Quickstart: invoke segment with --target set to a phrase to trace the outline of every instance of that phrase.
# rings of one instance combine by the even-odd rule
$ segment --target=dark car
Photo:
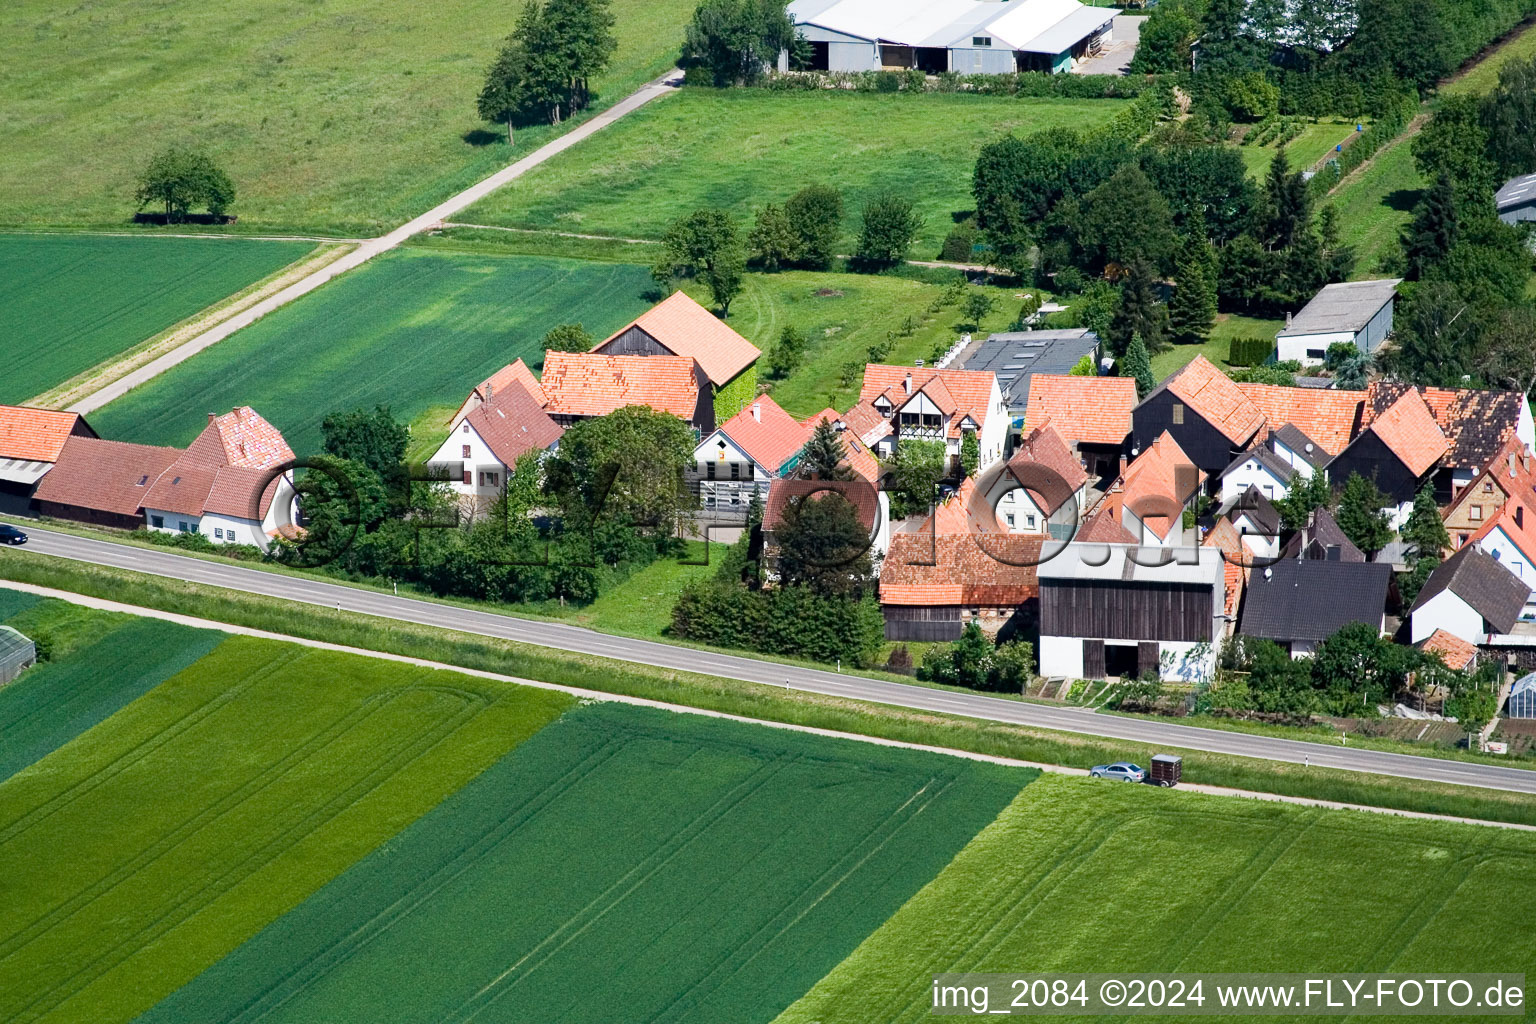
[[[0,524],[0,543],[12,545],[19,545],[27,543],[28,539],[27,534],[12,526],[5,524]]]

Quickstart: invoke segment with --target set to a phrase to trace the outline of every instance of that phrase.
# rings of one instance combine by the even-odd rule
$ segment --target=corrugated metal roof
[[[1108,26],[1120,12],[1118,9],[1080,6],[1075,10],[1015,48],[1022,51],[1053,55],[1065,52],[1081,40]]]
[[[1058,54],[1109,22],[1121,11],[1116,9],[1088,7],[1076,0],[1006,0],[1000,3],[980,0],[796,0],[788,5],[788,12],[795,24],[810,24],[857,38],[917,47],[969,48],[975,36],[990,36],[996,49]]]
[[[1218,585],[1223,577],[1223,555],[1219,549],[1206,547],[1150,549],[1134,545],[1047,542],[1042,552],[1043,561],[1038,570],[1040,580],[1111,580],[1145,583]],[[1166,564],[1142,564],[1157,562],[1166,556]]]
[[[1330,333],[1355,332],[1361,330],[1395,294],[1401,278],[1328,284],[1275,336],[1279,338]]]
[[[1536,199],[1536,173],[1513,178],[1506,182],[1498,191],[1495,198],[1497,208],[1501,210],[1526,204]]]

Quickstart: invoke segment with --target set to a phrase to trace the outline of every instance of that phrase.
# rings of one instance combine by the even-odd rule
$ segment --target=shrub
[[[1272,338],[1252,337],[1236,337],[1230,340],[1228,362],[1231,366],[1256,366],[1264,364],[1275,350],[1275,342]]]
[[[957,226],[950,231],[943,242],[939,256],[940,260],[958,263],[969,263],[973,256],[977,234],[973,224],[968,221]]]

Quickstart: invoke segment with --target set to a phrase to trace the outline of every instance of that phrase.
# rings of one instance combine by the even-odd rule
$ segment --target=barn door
[[[1159,646],[1157,642],[1142,642],[1138,643],[1137,676],[1148,671],[1160,674]]]
[[[1084,677],[1090,679],[1101,679],[1105,677],[1105,643],[1101,640],[1085,640],[1083,642],[1083,667]]]

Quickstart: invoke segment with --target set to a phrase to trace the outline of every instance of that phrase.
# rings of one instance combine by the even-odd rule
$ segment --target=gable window
[[[973,46],[978,47],[992,47],[992,38],[989,36],[975,36],[973,39]]]
[[[1032,514],[1028,514],[1026,517],[1026,527],[1033,530],[1037,525],[1036,516]]]
[[[465,486],[473,486],[473,474],[471,470],[465,469],[462,475],[462,481]]]
[[[1013,513],[1007,513],[1005,517],[1008,526],[1011,528],[1015,526],[1015,517]]]
[[[707,479],[712,480],[716,479],[716,465],[713,461],[706,464],[706,471]]]
[[[1182,425],[1184,422],[1184,405],[1176,403],[1171,406],[1171,420],[1174,425]]]
[[[467,444],[461,446],[462,453],[461,458],[467,459],[471,457],[471,446]]]
[[[1489,481],[1485,481],[1483,485],[1483,493],[1492,493],[1493,489],[1493,484]]]
[[[1469,509],[1469,519],[1472,521],[1481,521],[1483,518],[1483,506],[1479,505],[1472,505]]]
[[[462,424],[461,431],[462,433],[467,435],[470,431],[470,426],[465,420]]]

